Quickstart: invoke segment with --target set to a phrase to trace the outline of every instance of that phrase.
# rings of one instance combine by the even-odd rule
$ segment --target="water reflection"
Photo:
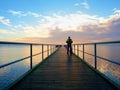
[[[0,76],[4,75],[4,73],[10,71],[8,67],[3,67],[5,68],[0,69]],[[1,81],[1,80],[0,79],[0,81]]]
[[[16,80],[22,75],[29,70],[30,70],[30,65],[26,65],[26,61],[27,63],[30,62],[30,59],[26,59],[25,61],[21,61],[21,62],[10,65],[6,67],[0,69],[0,90],[4,90],[7,86]]]
[[[33,67],[40,63],[42,60],[42,54],[40,54],[38,55],[33,57]]]
[[[42,52],[42,45],[33,45],[33,55],[38,53]]]
[[[97,59],[97,65],[98,65],[97,69],[101,72],[103,73],[108,77],[117,83],[120,84],[120,66],[109,62],[108,61],[104,61],[99,59]]]
[[[85,55],[85,61],[87,61],[90,65],[94,67],[95,66],[94,63],[94,57],[90,55],[86,54]]]
[[[94,45],[84,45],[84,50],[86,51],[83,51],[94,55]]]
[[[98,45],[97,48],[97,52],[98,50],[97,55],[108,59],[113,60],[118,62],[119,61],[120,63],[120,54],[119,56],[120,50],[120,44],[110,44],[106,45]]]
[[[2,65],[13,61],[16,60],[26,57],[30,55],[29,48],[29,46],[27,45],[3,45],[5,46],[1,45],[0,46],[0,65]]]

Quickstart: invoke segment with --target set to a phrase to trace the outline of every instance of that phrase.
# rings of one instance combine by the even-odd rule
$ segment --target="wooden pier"
[[[41,64],[33,71],[18,83],[11,87],[10,90],[117,90],[113,85],[109,83],[95,72],[90,68],[81,60],[77,57],[74,55],[70,55],[72,56],[67,55],[66,50],[64,47],[62,47],[51,56]]]

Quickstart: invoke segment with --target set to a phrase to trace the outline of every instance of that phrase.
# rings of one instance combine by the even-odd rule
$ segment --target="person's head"
[[[70,39],[70,35],[68,38]]]

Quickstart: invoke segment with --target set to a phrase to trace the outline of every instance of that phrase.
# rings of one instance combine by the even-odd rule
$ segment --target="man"
[[[73,42],[71,38],[69,37],[71,36],[69,36],[66,42],[67,44],[67,54],[69,54],[69,51],[71,55],[72,53],[72,44]]]

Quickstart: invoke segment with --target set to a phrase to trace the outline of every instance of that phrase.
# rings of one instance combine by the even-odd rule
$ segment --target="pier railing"
[[[26,48],[26,46],[28,51],[27,55],[29,56],[22,57],[16,60],[8,60],[8,62],[3,64],[1,62],[7,62],[4,59],[4,58],[8,56],[4,56],[0,55],[0,58],[1,60],[2,58],[2,61],[0,60],[0,72],[1,74],[2,72],[3,76],[1,75],[0,75],[3,79],[2,84],[0,82],[0,86],[1,90],[8,86],[16,80],[26,73],[31,70],[40,63],[46,59],[44,58],[46,58],[56,51],[58,47],[57,48],[55,44],[41,44],[29,43],[25,43],[9,42],[0,42],[0,51],[2,54],[4,51],[5,50],[1,50],[1,49],[3,46],[6,51],[6,53],[11,54],[13,51],[14,47],[17,47],[15,51],[14,49],[14,54],[15,52],[19,54],[19,52],[21,53],[23,52],[19,51],[20,49],[19,45],[20,46],[24,46],[22,47]],[[20,70],[22,71],[18,71],[16,70],[16,74],[14,77],[15,72],[15,71],[11,70],[12,66],[14,69],[14,64],[16,64],[17,66],[17,63],[21,62],[19,63],[24,62],[21,64],[25,64],[26,61],[28,66],[22,65],[24,66],[18,64],[18,66],[19,70]],[[9,72],[10,75],[8,77],[5,75],[4,75],[4,73],[8,73]],[[21,75],[16,76],[18,72],[19,73],[20,72],[23,71]],[[7,51],[6,48],[9,48],[10,46],[11,50],[12,51]],[[29,70],[24,71],[24,67],[22,66],[28,67],[26,68]],[[7,79],[8,80],[7,84],[9,85],[5,85],[4,81],[5,83]],[[3,70],[7,68],[7,69],[11,69],[10,70]],[[9,82],[8,78],[11,79]],[[37,58],[35,61],[34,59],[37,57]],[[12,74],[13,74],[11,78],[10,76]],[[8,58],[14,57],[12,55],[11,57]],[[15,58],[16,56],[14,55]],[[15,78],[14,80],[12,79]],[[12,45],[12,49],[11,47]],[[20,68],[19,67],[20,66],[21,66]],[[15,68],[17,68],[16,66]],[[19,69],[21,68],[23,69]],[[7,72],[5,71],[9,71]],[[14,73],[12,73],[13,71]],[[4,85],[2,85],[3,83]]]
[[[114,41],[112,42],[107,42],[91,43],[75,44],[73,44],[73,53],[75,54],[79,57],[91,67],[101,75],[111,82],[112,83],[116,85],[116,86],[120,88],[120,54],[119,56],[120,50],[120,41]]]

